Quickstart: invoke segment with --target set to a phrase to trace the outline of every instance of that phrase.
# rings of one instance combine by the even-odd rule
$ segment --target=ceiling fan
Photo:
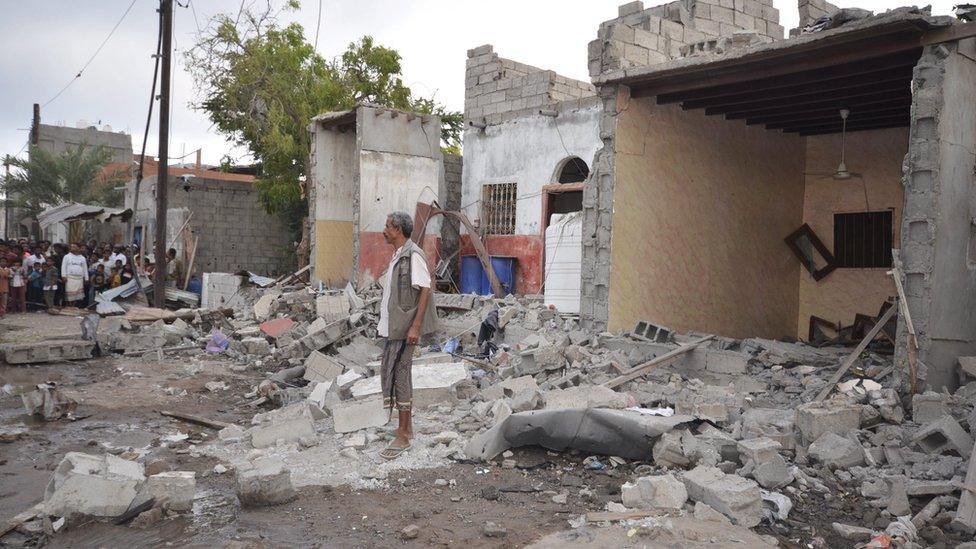
[[[846,164],[846,128],[847,120],[850,114],[850,109],[840,109],[839,113],[842,121],[841,144],[841,158],[836,170],[829,173],[807,173],[811,175],[819,176],[823,179],[831,178],[835,180],[847,180],[853,178],[861,178],[862,174],[849,171]]]

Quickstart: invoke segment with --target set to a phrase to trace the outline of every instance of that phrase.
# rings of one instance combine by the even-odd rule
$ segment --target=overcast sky
[[[331,59],[343,51],[348,43],[366,34],[402,53],[404,80],[416,94],[435,97],[452,110],[463,110],[465,50],[490,42],[499,55],[587,81],[587,43],[595,37],[599,23],[615,17],[621,0],[494,0],[490,2],[462,0],[322,0],[318,52]],[[0,33],[0,154],[18,154],[26,142],[33,102],[46,103],[79,71],[126,9],[132,0],[1,0]],[[134,151],[141,146],[153,66],[150,56],[155,47],[158,0],[139,0],[92,64],[62,95],[42,109],[43,122],[75,125],[79,120],[110,125],[132,135]],[[190,107],[194,97],[193,83],[183,67],[181,51],[194,43],[198,23],[203,28],[214,13],[238,11],[242,0],[190,0],[192,8],[176,8],[174,42],[176,47],[170,157],[202,147],[204,162],[217,163],[224,154],[241,155],[213,130],[204,115]],[[319,9],[319,0],[303,0],[301,11],[288,16],[304,24],[308,41],[313,41]],[[796,26],[797,17],[795,0],[773,0],[787,29]],[[893,1],[837,1],[840,6],[858,6],[879,12],[901,5]],[[953,0],[933,1],[934,14],[949,14]],[[154,155],[157,147],[155,118],[147,150]],[[263,5],[265,0],[243,0]]]

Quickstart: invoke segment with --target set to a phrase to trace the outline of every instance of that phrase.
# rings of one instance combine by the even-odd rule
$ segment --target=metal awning
[[[44,229],[55,223],[94,219],[100,222],[106,222],[117,217],[126,222],[132,215],[132,209],[118,209],[101,206],[72,203],[68,203],[46,209],[37,215],[37,221],[41,228]]]

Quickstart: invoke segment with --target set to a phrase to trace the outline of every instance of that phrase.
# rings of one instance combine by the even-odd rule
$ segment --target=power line
[[[317,45],[318,41],[321,22],[322,4],[322,0],[319,0],[318,5],[318,12],[316,29],[315,38],[313,46],[313,51],[317,51]]]
[[[136,0],[132,1],[108,34],[92,55],[73,78],[59,91],[50,99],[42,105],[42,108],[47,106],[61,95],[77,80],[81,77],[84,71],[88,68],[127,16],[136,2]]]

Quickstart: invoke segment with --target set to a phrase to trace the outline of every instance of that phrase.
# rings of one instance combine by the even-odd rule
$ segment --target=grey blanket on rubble
[[[645,415],[635,411],[593,408],[532,411],[512,414],[488,430],[472,438],[465,449],[468,459],[489,460],[510,448],[531,445],[537,445],[556,451],[575,449],[588,453],[617,456],[627,459],[646,459],[651,453],[651,449],[657,438],[677,426],[695,420],[690,416],[680,416],[662,417]]]

